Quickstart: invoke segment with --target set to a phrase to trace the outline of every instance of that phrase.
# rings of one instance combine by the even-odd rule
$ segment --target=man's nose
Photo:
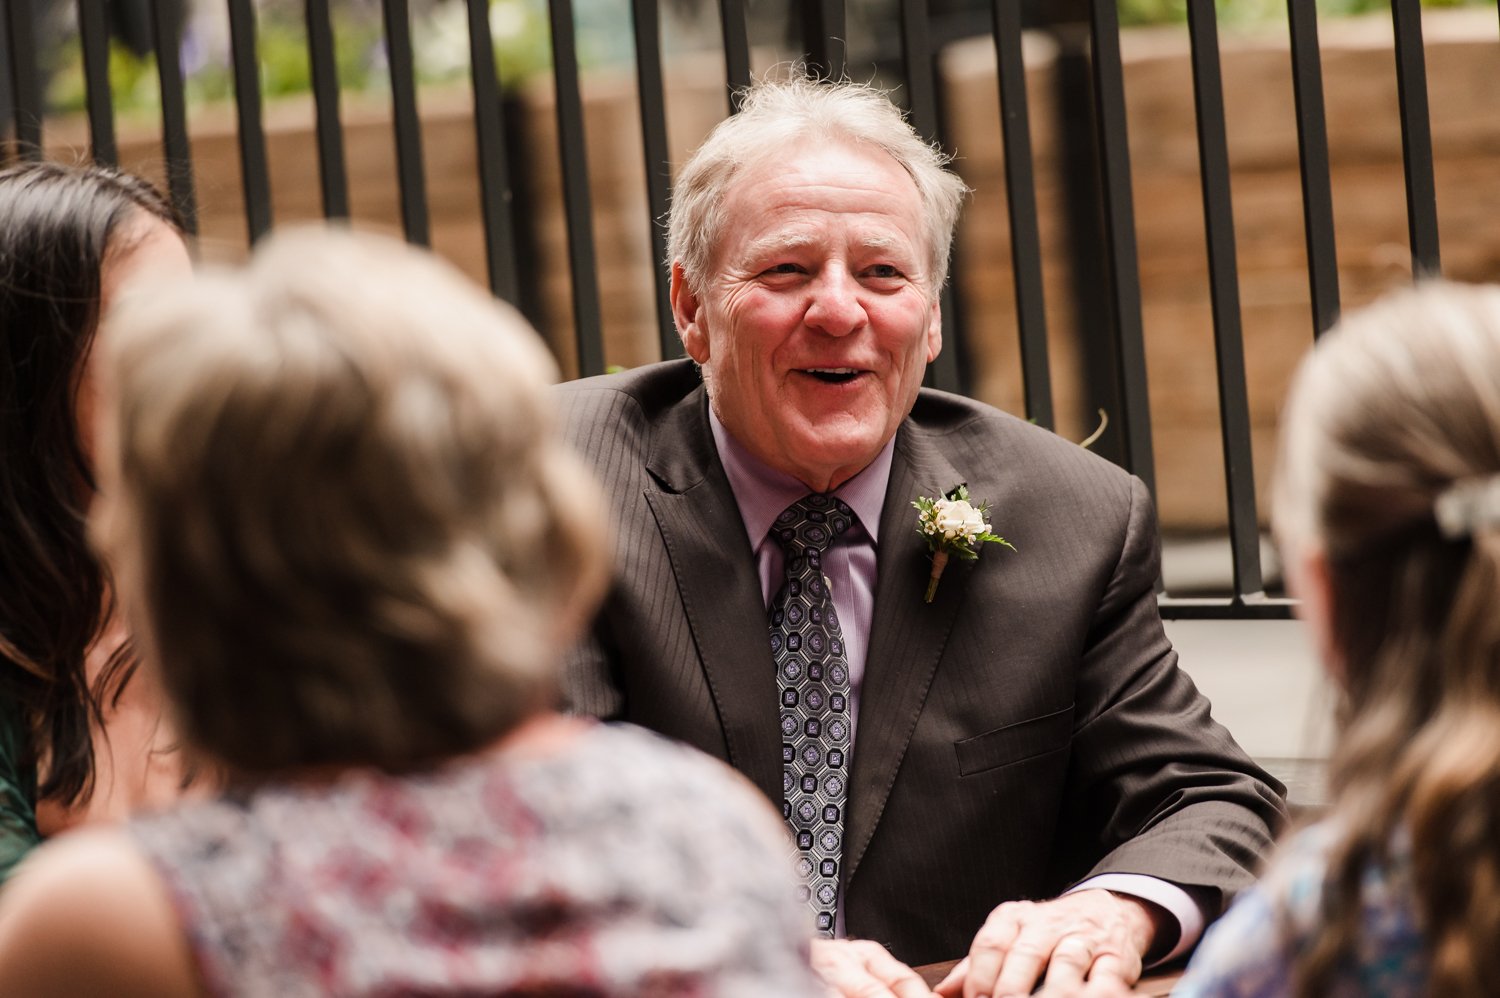
[[[804,319],[808,326],[833,336],[844,336],[856,332],[867,323],[867,315],[859,297],[860,286],[854,276],[842,267],[826,267],[811,286],[812,297]]]

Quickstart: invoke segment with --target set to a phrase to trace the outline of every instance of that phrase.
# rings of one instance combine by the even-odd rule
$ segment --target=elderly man
[[[568,384],[559,392],[570,437],[603,476],[617,515],[617,581],[589,639],[570,656],[566,692],[575,710],[643,724],[730,761],[781,807],[797,846],[797,875],[820,934],[813,957],[829,983],[846,994],[929,995],[908,966],[969,955],[939,991],[968,997],[1027,993],[1041,975],[1059,992],[1133,982],[1144,962],[1183,953],[1249,874],[1281,817],[1280,787],[1245,758],[1177,665],[1154,602],[1159,546],[1150,500],[1140,481],[1055,435],[973,401],[919,388],[925,366],[941,349],[939,296],[964,187],[877,90],[798,79],[752,86],[738,115],[721,124],[680,173],[670,217],[673,311],[689,360]],[[962,485],[1014,548],[988,545],[975,562],[953,557],[927,603],[931,558],[912,503]],[[691,823],[693,800],[660,801]]]

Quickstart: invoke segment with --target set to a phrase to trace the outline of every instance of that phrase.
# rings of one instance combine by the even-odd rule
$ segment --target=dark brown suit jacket
[[[1281,787],[1243,755],[1178,665],[1155,606],[1159,543],[1150,498],[1139,480],[1051,433],[965,398],[924,390],[899,431],[880,529],[875,610],[851,766],[843,876],[848,933],[886,943],[897,957],[915,965],[959,956],[992,907],[1006,899],[1051,897],[1096,872],[1137,872],[1177,883],[1215,907],[1248,882],[1282,815]],[[594,630],[567,660],[566,697],[576,711],[642,724],[730,762],[779,805],[782,793],[777,694],[764,606],[749,540],[711,437],[704,393],[692,363],[679,360],[559,388],[566,435],[600,474],[616,514],[616,578]],[[922,601],[930,563],[910,501],[966,482],[1016,551],[989,544],[976,563],[950,562],[932,605]],[[691,802],[662,802],[691,820]]]

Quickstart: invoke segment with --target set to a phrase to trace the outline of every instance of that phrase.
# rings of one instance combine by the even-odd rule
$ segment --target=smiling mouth
[[[865,372],[851,368],[808,368],[802,372],[828,384],[846,384]]]

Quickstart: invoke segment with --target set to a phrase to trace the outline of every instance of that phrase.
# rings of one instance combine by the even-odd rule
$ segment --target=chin
[[[850,478],[870,463],[879,452],[884,442],[873,438],[857,441],[840,441],[838,446],[829,446],[826,438],[815,438],[798,451],[806,466],[832,470],[849,469]]]

